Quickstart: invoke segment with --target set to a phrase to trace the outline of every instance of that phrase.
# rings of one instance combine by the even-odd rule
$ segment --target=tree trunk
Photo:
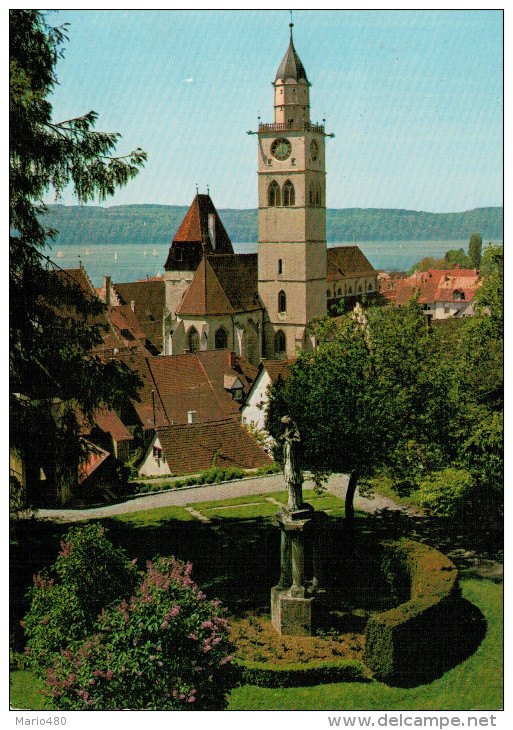
[[[354,498],[357,486],[359,474],[359,470],[357,468],[351,472],[348,484],[345,500],[345,520],[352,522],[354,518]]]

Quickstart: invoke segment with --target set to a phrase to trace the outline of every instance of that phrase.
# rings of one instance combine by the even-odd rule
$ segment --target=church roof
[[[233,248],[229,237],[222,223],[218,213],[209,195],[205,194],[197,194],[194,199],[173,240],[164,268],[168,271],[196,270],[204,253],[210,253],[233,254]],[[214,224],[213,229],[209,230],[209,216],[213,216]]]
[[[262,304],[258,295],[258,259],[257,254],[236,254],[226,255],[218,254],[204,257],[198,267],[191,283],[176,311],[182,318],[187,315],[210,315],[233,314],[240,312],[255,311],[263,308]]]
[[[371,264],[358,246],[345,246],[341,247],[333,247],[327,249],[327,281],[340,279],[342,277],[351,277],[369,275],[377,273]]]
[[[285,55],[277,71],[275,82],[279,80],[293,79],[297,81],[302,79],[308,83],[308,81],[305,70],[301,61],[298,56],[293,44],[292,33],[292,24],[291,29],[289,46]]]

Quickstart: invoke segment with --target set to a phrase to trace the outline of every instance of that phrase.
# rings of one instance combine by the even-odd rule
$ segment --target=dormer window
[[[459,290],[455,290],[453,294],[455,302],[456,301],[460,301],[465,300],[465,295],[463,291]]]

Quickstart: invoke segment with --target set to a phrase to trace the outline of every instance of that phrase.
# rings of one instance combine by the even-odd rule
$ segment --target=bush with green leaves
[[[414,495],[415,502],[421,506],[429,509],[434,513],[447,516],[463,516],[471,509],[475,487],[475,482],[470,472],[465,469],[460,469],[449,467],[439,471],[433,472],[423,480]]]
[[[44,572],[34,577],[34,584],[27,594],[32,603],[23,623],[27,640],[27,652],[34,667],[39,671],[50,665],[58,652],[72,641],[78,640],[90,631],[96,618],[102,609],[111,603],[130,596],[140,580],[140,573],[122,549],[116,547],[107,539],[104,527],[97,523],[72,527],[61,541],[61,550],[49,573]]]
[[[94,709],[99,710],[129,709],[140,710],[219,710],[226,706],[229,692],[236,682],[237,672],[231,664],[233,650],[229,640],[228,624],[219,601],[209,601],[190,577],[192,567],[171,557],[149,562],[142,581],[132,597],[104,610],[87,638],[62,651],[47,674],[45,691],[55,707],[66,710]]]

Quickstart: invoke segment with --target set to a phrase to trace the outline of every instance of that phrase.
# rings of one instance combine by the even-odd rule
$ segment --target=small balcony
[[[321,134],[325,134],[324,125],[314,124],[303,120],[290,123],[259,123],[259,132],[268,132],[291,131],[309,131]]]

